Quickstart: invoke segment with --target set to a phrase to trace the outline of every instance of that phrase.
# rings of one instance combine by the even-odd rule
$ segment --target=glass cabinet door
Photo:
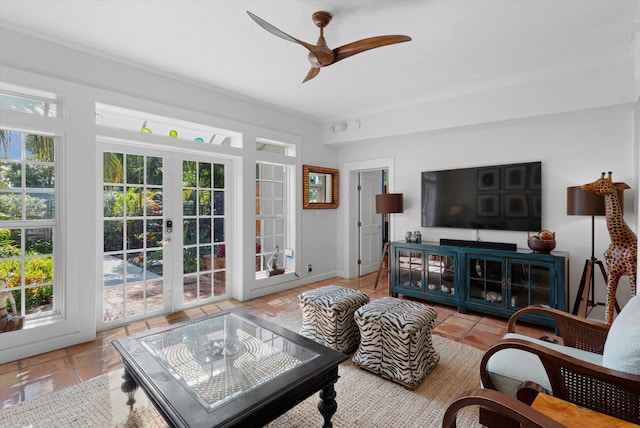
[[[423,252],[404,248],[397,249],[396,259],[398,263],[398,277],[397,286],[404,288],[410,288],[416,290],[423,290]]]
[[[552,306],[552,297],[551,293],[555,270],[553,264],[536,263],[532,263],[525,261],[511,260],[509,266],[509,274],[510,294],[509,307],[514,308],[519,308],[534,305],[542,304]]]
[[[427,291],[430,293],[435,293],[443,295],[456,295],[455,281],[456,263],[456,258],[455,254],[439,252],[426,252],[425,278],[427,283]]]
[[[466,271],[468,275],[469,286],[468,291],[470,300],[477,300],[487,303],[503,306],[504,280],[504,259],[500,258],[480,258],[471,256],[467,258]]]

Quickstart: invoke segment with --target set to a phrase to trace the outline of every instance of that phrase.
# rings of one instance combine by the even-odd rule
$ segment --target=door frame
[[[389,193],[395,193],[395,157],[390,157],[362,161],[345,163],[343,167],[345,180],[341,180],[340,192],[348,197],[343,198],[345,214],[341,219],[341,223],[337,229],[343,232],[338,234],[338,260],[337,271],[339,275],[345,278],[352,278],[357,277],[359,271],[357,262],[358,252],[358,234],[357,227],[359,204],[357,195],[358,175],[359,171],[387,169],[388,173],[387,180]],[[391,241],[395,235],[395,225],[394,216],[392,216],[389,223],[389,237]]]
[[[185,309],[219,300],[225,300],[234,296],[235,290],[231,273],[234,268],[234,248],[228,248],[229,259],[227,259],[226,271],[227,279],[225,296],[212,296],[212,300],[183,304],[182,299],[183,286],[182,259],[182,211],[171,206],[171,202],[182,201],[182,177],[171,180],[167,175],[182,174],[182,160],[209,161],[213,163],[224,163],[229,169],[225,175],[225,189],[227,198],[225,200],[226,212],[233,209],[235,198],[233,194],[234,184],[233,169],[236,165],[232,158],[207,151],[179,150],[158,144],[144,144],[103,137],[96,139],[96,175],[97,195],[103,195],[103,153],[110,151],[120,151],[124,153],[137,153],[162,156],[168,172],[165,176],[163,186],[165,194],[171,192],[176,195],[170,200],[164,199],[163,225],[164,239],[175,241],[172,250],[181,257],[164,258],[164,274],[163,309],[107,322],[103,321],[103,247],[97,244],[96,271],[96,310],[96,330],[114,327]],[[102,243],[104,231],[101,225],[103,216],[102,198],[100,196],[96,202],[97,243]],[[225,215],[225,234],[227,242],[234,232],[235,219],[230,215]],[[167,237],[165,229],[166,220],[170,220],[174,223],[172,235]]]

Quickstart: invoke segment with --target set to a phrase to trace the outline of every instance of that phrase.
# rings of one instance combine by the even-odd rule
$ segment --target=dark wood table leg
[[[336,413],[337,409],[337,403],[335,400],[336,394],[333,383],[332,383],[321,389],[320,394],[321,401],[319,402],[318,407],[319,410],[324,419],[323,428],[332,428],[331,417]]]
[[[138,386],[134,379],[131,377],[126,368],[125,367],[124,374],[121,376],[124,380],[121,386],[121,391],[127,395],[128,399],[126,403],[130,407],[130,411],[133,411],[133,406],[136,401],[134,397],[137,390]]]

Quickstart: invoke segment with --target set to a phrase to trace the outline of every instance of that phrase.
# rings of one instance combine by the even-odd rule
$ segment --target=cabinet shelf
[[[528,250],[508,251],[439,245],[435,243],[411,243],[397,242],[391,244],[391,287],[393,296],[404,295],[457,307],[461,313],[469,310],[507,317],[522,307],[539,304],[567,311],[569,254],[565,252],[554,252],[550,254],[537,254]],[[530,322],[555,327],[551,318],[526,316],[523,318]]]

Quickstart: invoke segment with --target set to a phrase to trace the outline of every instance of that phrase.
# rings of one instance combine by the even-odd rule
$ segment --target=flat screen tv
[[[446,227],[476,229],[525,231],[539,231],[541,227],[541,162],[524,163],[422,172],[421,177],[421,227]]]

